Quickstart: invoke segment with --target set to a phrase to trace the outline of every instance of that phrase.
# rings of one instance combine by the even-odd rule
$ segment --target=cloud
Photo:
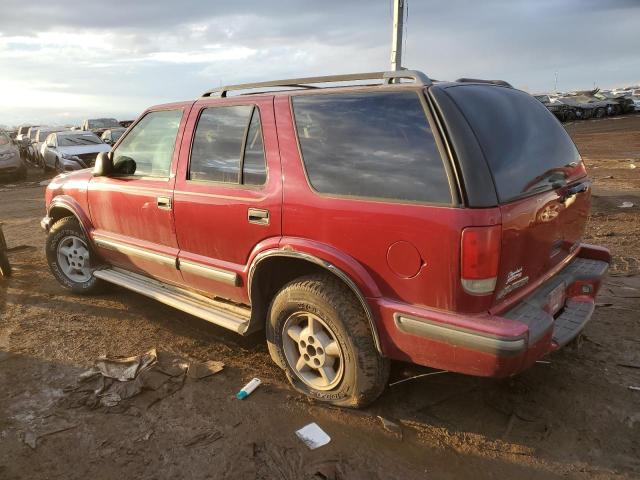
[[[257,1],[146,0],[105,2],[60,0],[56,2],[4,0],[0,10],[0,69],[3,81],[0,85],[0,123],[43,119],[31,117],[41,102],[43,115],[56,119],[58,110],[78,119],[85,115],[136,115],[149,105],[192,97],[216,85],[300,76],[388,69],[391,22],[390,0],[310,1],[293,0]],[[404,65],[422,70],[435,78],[454,79],[463,76],[503,78],[520,87],[536,91],[551,90],[556,71],[561,89],[592,87],[593,82],[606,87],[639,81],[640,57],[637,53],[637,26],[640,22],[640,4],[632,0],[528,0],[505,0],[428,2],[409,0]]]

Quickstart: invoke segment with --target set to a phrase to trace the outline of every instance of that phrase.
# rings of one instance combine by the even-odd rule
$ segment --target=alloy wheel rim
[[[57,252],[57,258],[60,268],[66,277],[75,282],[79,283],[83,283],[91,279],[90,257],[90,252],[84,240],[76,236],[66,236],[58,243]]]
[[[312,388],[319,390],[331,390],[341,382],[344,372],[344,357],[342,349],[335,335],[325,322],[318,316],[308,312],[300,311],[291,315],[286,321],[283,328],[283,340],[285,357],[290,367],[299,379]]]

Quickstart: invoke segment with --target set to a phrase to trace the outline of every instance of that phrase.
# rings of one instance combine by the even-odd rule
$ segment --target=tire
[[[0,227],[0,276],[9,278],[12,274],[12,269],[8,258],[7,251],[7,247],[4,235]]]
[[[97,256],[93,251],[76,217],[64,217],[53,224],[46,239],[46,256],[51,272],[61,285],[75,293],[82,294],[92,294],[100,291],[104,283],[91,274],[97,265]]]
[[[572,110],[568,110],[565,115],[565,121],[569,122],[570,121],[575,121],[576,119],[576,113],[573,111]]]
[[[287,284],[276,294],[269,308],[266,333],[269,351],[273,359],[285,372],[290,382],[295,389],[313,399],[339,406],[357,408],[366,406],[375,400],[385,388],[389,374],[389,361],[381,356],[376,348],[368,321],[362,307],[352,292],[337,278],[328,274],[315,274],[297,279]],[[327,373],[321,376],[321,370]]]
[[[0,251],[0,276],[7,278],[11,276],[12,274],[12,270],[6,251]]]

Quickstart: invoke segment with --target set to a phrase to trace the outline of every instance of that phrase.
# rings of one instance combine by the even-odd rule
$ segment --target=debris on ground
[[[41,428],[27,430],[23,435],[22,439],[24,443],[33,449],[37,448],[39,440],[45,437],[77,428],[78,424],[69,423],[67,419],[54,419],[54,422],[41,426]]]
[[[628,368],[640,369],[640,364],[630,363],[619,363],[616,365]]]
[[[388,386],[391,387],[409,381],[416,379],[425,377],[435,375],[446,373],[450,373],[446,370],[440,370],[442,371],[428,372],[430,373],[421,374],[402,379],[389,384]]]
[[[633,391],[640,391],[640,386],[629,386],[628,388]]]
[[[96,360],[93,367],[79,376],[76,384],[65,388],[67,395],[62,401],[70,408],[85,406],[92,408],[106,407],[111,408],[119,405],[124,401],[145,392],[144,399],[140,402],[146,408],[181,389],[186,378],[198,380],[219,372],[224,368],[224,363],[211,360],[204,362],[192,361],[172,352],[157,352],[155,348],[140,355],[128,357],[113,356],[113,357],[104,356]]]
[[[242,399],[246,398],[248,396],[261,384],[261,380],[257,378],[253,378],[250,382],[245,385],[236,395],[236,398],[241,400]]]
[[[329,443],[331,439],[328,434],[325,433],[315,422],[309,424],[295,432],[299,439],[301,440],[312,450],[316,449]]]
[[[630,208],[634,206],[634,203],[627,201],[626,201],[619,205],[619,208]]]
[[[378,417],[382,424],[384,429],[398,439],[401,440],[403,435],[401,427],[399,424],[382,416],[378,415]]]
[[[212,431],[199,433],[192,437],[183,444],[185,447],[189,447],[197,445],[209,445],[222,438],[224,436],[220,431],[214,430]]]

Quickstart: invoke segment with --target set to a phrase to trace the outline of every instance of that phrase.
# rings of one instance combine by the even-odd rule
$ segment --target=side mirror
[[[96,159],[93,171],[93,176],[97,177],[102,176],[109,176],[113,171],[113,161],[112,157],[111,152],[102,152],[98,154]]]

